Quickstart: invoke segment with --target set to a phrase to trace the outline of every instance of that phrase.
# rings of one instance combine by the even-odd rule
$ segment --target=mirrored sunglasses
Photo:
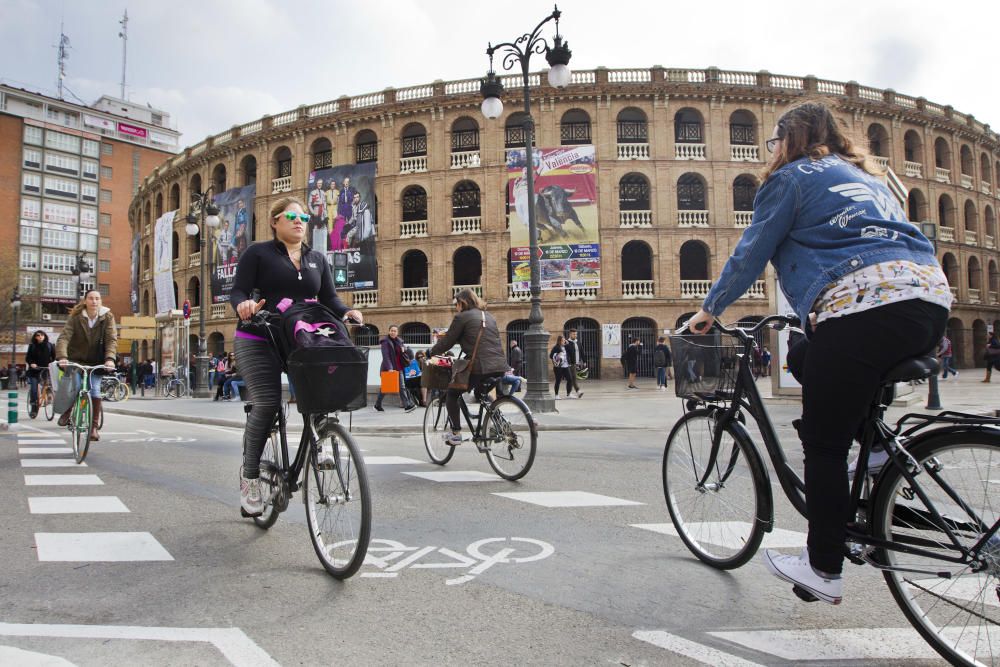
[[[301,222],[305,223],[310,220],[310,215],[303,213],[296,213],[292,211],[286,211],[282,214],[287,220],[292,221],[296,220],[297,217]]]

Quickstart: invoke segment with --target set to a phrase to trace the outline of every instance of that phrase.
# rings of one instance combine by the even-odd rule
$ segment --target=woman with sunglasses
[[[802,323],[808,337],[788,353],[789,367],[802,384],[803,416],[799,432],[805,454],[805,492],[808,515],[807,549],[799,555],[784,555],[765,549],[764,562],[772,574],[831,604],[841,603],[843,591],[842,571],[849,499],[848,456],[852,441],[879,386],[881,377],[901,361],[933,351],[945,328],[952,296],[931,244],[909,220],[864,151],[853,144],[825,104],[807,101],[783,113],[767,146],[773,153],[755,199],[752,221],[696,315],[688,322],[692,330],[703,331],[760,276],[769,260],[773,264],[784,292]]]
[[[309,219],[304,203],[296,197],[284,197],[276,202],[270,212],[269,222],[273,239],[252,244],[239,259],[229,300],[240,318],[235,335],[235,350],[242,376],[253,404],[244,433],[244,451],[240,482],[241,506],[244,516],[257,516],[263,511],[263,502],[259,486],[259,468],[260,458],[281,398],[281,366],[277,353],[264,331],[260,331],[249,321],[255,312],[266,306],[274,309],[285,297],[297,302],[315,298],[339,317],[348,317],[362,324],[363,317],[360,311],[349,309],[337,296],[329,266],[323,254],[303,243]],[[252,298],[253,290],[258,290],[261,298],[257,301]]]

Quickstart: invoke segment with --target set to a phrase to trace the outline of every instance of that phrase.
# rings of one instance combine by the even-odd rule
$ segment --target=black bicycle
[[[294,460],[290,460],[285,409],[278,410],[260,461],[260,480],[264,506],[262,514],[253,518],[256,526],[269,529],[287,507],[293,493],[302,488],[310,537],[320,562],[332,576],[341,580],[352,576],[362,566],[369,545],[371,528],[371,499],[366,469],[357,444],[349,432],[339,421],[338,412],[360,409],[366,405],[367,375],[367,351],[353,347],[316,347],[297,349],[282,360],[283,369],[299,390],[295,404],[303,417],[304,427]],[[278,350],[267,312],[259,311],[253,321],[266,325]],[[248,415],[252,409],[252,402],[243,407]],[[330,454],[333,463],[322,463]]]
[[[498,385],[500,377],[489,377],[472,389],[479,404],[479,410],[474,422],[463,395],[459,397],[459,405],[474,444],[479,452],[485,454],[490,465],[500,477],[512,481],[520,479],[530,470],[535,456],[537,441],[537,427],[529,409],[518,397],[511,395],[502,395],[493,401],[488,394]],[[451,460],[456,448],[445,443],[444,438],[450,430],[445,401],[445,391],[439,391],[429,401],[424,415],[423,430],[425,448],[431,461],[439,465],[445,465]]]
[[[929,377],[938,370],[937,360],[929,356],[906,360],[886,374],[872,403],[860,439],[860,456],[851,480],[850,517],[845,553],[851,562],[878,568],[907,619],[940,655],[955,665],[998,665],[1000,652],[1000,503],[991,499],[1000,488],[1000,419],[948,411],[936,415],[906,414],[892,427],[882,419],[894,396],[894,383]],[[711,333],[672,335],[677,394],[685,400],[685,413],[672,428],[663,451],[662,476],[665,499],[673,524],[684,543],[699,559],[718,569],[736,568],[749,561],[774,525],[772,489],[764,459],[744,424],[748,416],[756,423],[782,490],[795,509],[806,517],[803,481],[789,465],[752,376],[754,334],[768,326],[779,328],[798,322],[788,317],[769,316],[750,329],[728,328],[717,323]],[[878,470],[867,469],[872,449],[884,448],[889,460]],[[816,599],[797,586],[796,595],[808,601]]]

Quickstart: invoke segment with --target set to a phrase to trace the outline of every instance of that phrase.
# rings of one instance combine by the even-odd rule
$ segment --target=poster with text
[[[600,253],[595,149],[593,145],[538,148],[533,151],[533,195],[528,194],[526,157],[524,149],[507,151],[508,199],[510,203],[511,279],[515,289],[528,290],[530,285],[528,218],[530,205],[534,207],[539,246],[540,282],[542,289],[595,288],[600,286]]]
[[[154,288],[156,300],[156,313],[163,313],[177,308],[173,285],[172,262],[172,245],[173,221],[177,211],[169,211],[156,220],[154,231],[154,261],[153,266]]]
[[[377,233],[377,202],[374,191],[376,163],[363,163],[336,166],[311,172],[308,179],[306,200],[310,217],[306,242],[315,249],[326,253],[332,266],[337,267],[346,262],[346,275],[335,281],[338,289],[355,290],[377,289],[376,237]],[[340,261],[333,255],[340,255]]]
[[[256,185],[249,185],[244,187],[230,189],[216,195],[213,200],[219,208],[220,223],[214,230],[210,245],[207,249],[211,257],[211,304],[228,303],[230,292],[232,288],[238,259],[254,240],[254,202]]]

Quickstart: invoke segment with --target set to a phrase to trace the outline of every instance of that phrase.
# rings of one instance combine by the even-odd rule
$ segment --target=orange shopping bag
[[[399,393],[400,390],[399,371],[382,371],[380,374],[380,380],[381,384],[380,389],[382,393]]]

